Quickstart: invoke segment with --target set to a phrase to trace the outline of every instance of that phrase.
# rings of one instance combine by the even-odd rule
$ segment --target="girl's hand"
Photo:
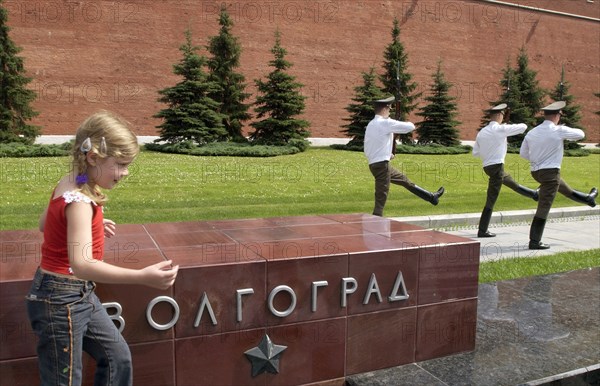
[[[104,225],[105,237],[109,238],[115,235],[116,231],[116,225],[114,221],[108,219],[104,219],[103,221]]]
[[[172,286],[175,281],[178,272],[179,266],[172,266],[172,259],[167,261],[163,261],[159,263],[151,265],[142,269],[142,284],[155,288],[162,289],[166,289]]]

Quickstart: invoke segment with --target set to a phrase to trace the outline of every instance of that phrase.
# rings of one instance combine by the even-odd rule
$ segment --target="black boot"
[[[541,242],[542,235],[545,227],[546,220],[538,217],[534,217],[531,226],[530,230],[530,234],[529,249],[536,250],[540,250],[549,249],[550,246]]]
[[[596,205],[595,198],[596,198],[598,194],[598,190],[594,187],[595,188],[592,188],[589,194],[587,194],[577,191],[573,191],[572,195],[568,198],[570,198],[575,201],[578,202],[589,205],[591,207],[595,207]]]
[[[533,190],[521,185],[519,185],[517,189],[517,192],[524,196],[531,198],[535,201],[537,202],[539,198],[539,189]]]
[[[488,227],[491,220],[492,214],[492,209],[485,207],[483,210],[480,218],[477,237],[481,238],[490,237],[494,237],[497,235],[488,231]]]
[[[444,194],[444,187],[440,187],[437,192],[430,192],[416,185],[412,185],[414,186],[407,188],[410,192],[422,199],[429,202],[434,205],[437,205],[440,197]]]

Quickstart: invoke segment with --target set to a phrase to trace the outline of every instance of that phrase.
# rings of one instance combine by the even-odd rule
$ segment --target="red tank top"
[[[67,221],[65,212],[66,206],[73,202],[83,202],[91,204],[93,210],[92,225],[92,257],[97,260],[102,260],[104,251],[104,231],[102,207],[95,204],[91,199],[80,192],[75,192],[69,191],[59,197],[51,199],[49,204],[44,227],[44,241],[41,248],[42,256],[40,265],[42,269],[60,274],[73,275],[69,261],[67,239]]]

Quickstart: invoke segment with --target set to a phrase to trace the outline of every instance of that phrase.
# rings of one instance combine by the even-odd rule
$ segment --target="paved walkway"
[[[453,215],[407,217],[396,217],[395,220],[411,223],[480,241],[481,245],[481,261],[508,258],[541,256],[565,251],[586,250],[600,248],[600,205],[594,208],[582,207],[552,208],[543,236],[543,241],[552,247],[547,250],[539,250],[533,251],[528,249],[529,233],[529,226],[535,210],[510,211],[506,212],[495,212],[490,227],[490,231],[498,235],[494,238],[477,238],[477,229],[480,213]]]

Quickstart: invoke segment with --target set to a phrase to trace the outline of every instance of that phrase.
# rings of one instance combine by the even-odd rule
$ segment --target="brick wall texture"
[[[530,67],[538,72],[541,87],[553,88],[559,80],[562,65],[577,102],[583,106],[582,126],[587,130],[587,142],[600,142],[599,99],[593,94],[600,92],[600,0],[553,0],[519,1],[519,5],[547,9],[584,16],[588,19],[537,11],[484,1],[304,0],[213,1],[195,0],[126,0],[122,1],[70,0],[3,0],[3,6],[8,9],[12,38],[21,48],[28,74],[34,79],[29,86],[39,94],[34,106],[41,113],[33,122],[43,127],[43,134],[72,134],[81,120],[98,109],[114,110],[132,122],[138,135],[158,135],[156,125],[161,122],[151,117],[164,106],[157,101],[157,91],[180,81],[172,72],[172,65],[182,57],[178,48],[184,41],[184,29],[191,27],[195,45],[205,47],[209,37],[218,34],[218,11],[220,4],[225,3],[234,22],[233,34],[239,37],[243,49],[240,70],[247,78],[249,92],[255,94],[254,80],[268,75],[275,30],[279,29],[293,67],[289,70],[304,86],[302,93],[307,97],[304,118],[311,121],[311,137],[344,137],[340,129],[347,115],[345,109],[354,94],[353,88],[362,82],[361,73],[373,66],[381,73],[384,47],[390,43],[393,20],[396,16],[401,22],[401,40],[409,56],[409,70],[426,94],[437,63],[441,58],[446,78],[454,84],[453,93],[458,99],[461,139],[473,141],[484,109],[502,92],[497,83],[508,59],[514,66],[520,47],[525,46],[530,57]]]

